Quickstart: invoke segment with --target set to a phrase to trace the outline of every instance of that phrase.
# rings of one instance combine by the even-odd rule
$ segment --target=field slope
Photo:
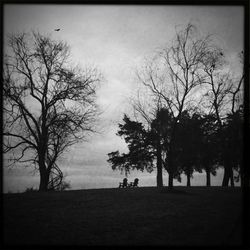
[[[241,193],[240,188],[204,187],[176,187],[171,192],[167,188],[141,187],[132,189],[106,189],[86,190],[40,193],[3,194],[4,216],[4,245],[10,245],[14,244],[21,245],[119,245],[194,245],[210,245],[241,245],[242,210]]]

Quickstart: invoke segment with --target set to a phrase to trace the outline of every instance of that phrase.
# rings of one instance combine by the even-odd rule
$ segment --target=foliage
[[[129,152],[121,154],[119,151],[112,152],[108,154],[108,162],[110,163],[113,170],[118,169],[122,171],[124,170],[126,174],[131,170],[135,169],[143,171],[144,170],[152,173],[154,165],[155,159],[157,163],[157,169],[161,171],[163,165],[167,171],[169,170],[168,166],[164,160],[166,160],[166,154],[163,152],[168,152],[169,148],[169,144],[170,136],[172,129],[173,119],[170,113],[166,108],[162,108],[156,112],[156,116],[152,121],[149,128],[146,130],[142,124],[142,123],[130,120],[130,118],[125,114],[123,120],[125,124],[119,124],[119,129],[117,135],[124,137],[125,141],[128,145]],[[180,173],[177,167],[174,173],[174,178],[180,179]],[[162,175],[157,177],[162,179]],[[157,182],[157,185],[162,185]]]
[[[177,132],[175,144],[175,153],[176,151],[175,157],[177,162],[178,162],[181,169],[187,175],[192,176],[194,170],[201,172],[201,169],[198,164],[198,159],[202,137],[202,132],[200,128],[201,124],[201,117],[197,114],[190,115],[187,111],[184,111],[181,116],[176,128]]]
[[[138,94],[138,101],[133,105],[136,116],[145,120],[149,125],[153,124],[152,114],[161,107],[167,109],[172,118],[171,128],[167,134],[166,144],[162,149],[165,156],[163,163],[169,174],[169,186],[173,186],[173,178],[178,175],[183,171],[189,174],[195,171],[201,171],[202,167],[209,173],[216,174],[216,169],[219,164],[225,168],[225,175],[229,176],[232,169],[226,160],[225,145],[223,138],[224,131],[229,118],[229,113],[234,114],[240,106],[242,102],[242,85],[244,78],[244,71],[240,77],[233,76],[227,69],[226,55],[222,48],[215,44],[212,35],[205,36],[201,36],[195,26],[190,23],[181,30],[177,31],[172,43],[158,52],[149,60],[143,66],[140,71],[137,71],[138,80],[145,89],[147,96],[142,99]],[[147,99],[154,102],[152,105],[146,105]],[[240,164],[235,161],[233,164],[236,170]],[[194,119],[193,115],[194,113],[203,115]],[[233,144],[238,140],[229,139]]]
[[[128,145],[129,153],[125,153],[121,154],[117,151],[109,153],[108,156],[109,157],[108,162],[111,163],[113,170],[118,169],[122,171],[124,170],[126,174],[129,173],[130,169],[136,169],[142,171],[146,169],[149,173],[153,170],[154,148],[153,148],[148,136],[149,133],[145,129],[142,124],[138,122],[132,121],[130,119],[127,115],[124,115],[123,122],[124,120],[124,124],[119,124],[119,129],[117,135],[124,137],[125,141]]]
[[[242,166],[243,162],[243,111],[244,110],[240,109],[239,110],[233,113],[227,115],[227,118],[224,124],[223,123],[223,128],[221,134],[221,141],[223,144],[222,150],[222,154],[223,158],[227,158],[232,164],[234,170],[235,169],[239,173]]]

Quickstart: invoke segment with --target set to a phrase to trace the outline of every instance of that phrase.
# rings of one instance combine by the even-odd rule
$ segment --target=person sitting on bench
[[[133,186],[131,187],[138,187],[138,185],[139,179],[137,178],[136,177],[133,183]]]
[[[128,185],[128,187],[138,187],[138,185],[139,179],[137,178],[135,178],[134,182],[130,182]]]
[[[121,181],[119,184],[119,188],[124,188],[128,186],[128,182],[127,178],[124,178],[122,183]]]

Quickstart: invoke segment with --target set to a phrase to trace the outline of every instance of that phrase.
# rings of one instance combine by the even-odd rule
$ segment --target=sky
[[[4,37],[10,33],[38,31],[43,34],[50,35],[53,39],[66,41],[71,49],[71,61],[81,66],[90,65],[96,66],[102,72],[104,79],[97,93],[97,102],[103,111],[100,120],[101,127],[100,132],[91,136],[87,142],[76,144],[59,160],[59,165],[66,175],[66,179],[70,184],[72,189],[104,188],[117,187],[119,183],[125,176],[118,171],[113,171],[107,161],[109,152],[116,151],[125,152],[127,148],[125,142],[116,135],[118,128],[118,123],[122,121],[123,114],[131,111],[129,100],[130,96],[133,96],[138,85],[135,75],[135,70],[140,67],[146,58],[151,55],[158,49],[168,45],[174,36],[176,28],[183,27],[190,22],[196,25],[202,35],[213,34],[216,41],[224,50],[232,68],[236,68],[237,54],[243,50],[244,31],[243,33],[244,9],[240,6],[193,6],[183,5],[179,6],[167,5],[73,5],[12,4],[4,4]],[[28,188],[38,188],[39,177],[29,168],[4,168],[4,192],[21,192]],[[138,177],[140,186],[156,186],[156,171],[149,173],[134,171],[128,176],[129,182]],[[196,173],[191,181],[191,185],[205,185],[205,174]],[[212,185],[221,185],[223,173],[220,169],[217,176],[212,178]],[[167,185],[167,173],[163,172],[164,185]],[[175,182],[175,185],[186,185],[186,180],[184,176],[182,183]],[[60,32],[54,32],[55,28],[60,28]]]

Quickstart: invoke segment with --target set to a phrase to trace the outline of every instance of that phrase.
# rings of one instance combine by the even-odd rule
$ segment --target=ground
[[[42,193],[34,192],[18,194],[4,194],[3,200],[4,214],[4,245],[10,245],[14,244],[21,245],[120,245],[162,245],[171,246],[182,245],[187,246],[240,245],[242,233],[242,197],[240,188],[204,187],[176,187],[171,192],[168,188],[140,187],[128,189],[98,189]]]

